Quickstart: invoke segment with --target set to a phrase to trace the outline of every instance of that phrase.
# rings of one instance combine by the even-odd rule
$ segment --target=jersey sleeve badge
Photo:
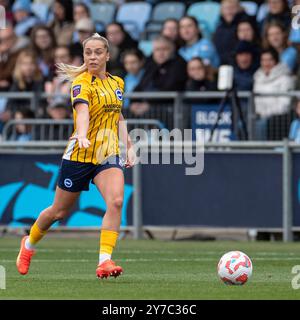
[[[72,90],[72,92],[73,98],[74,98],[80,94],[81,90],[81,85],[75,85]]]

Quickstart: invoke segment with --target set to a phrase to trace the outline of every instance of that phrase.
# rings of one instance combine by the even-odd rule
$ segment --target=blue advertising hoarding
[[[55,192],[61,158],[59,155],[6,155],[0,154],[0,161],[1,170],[0,179],[0,223],[14,227],[27,225],[31,225],[38,216],[41,211],[52,204]],[[70,214],[64,221],[57,222],[55,226],[82,227],[97,227],[101,225],[103,216],[106,209],[106,205],[103,198],[94,184],[90,184],[90,190],[87,192],[82,192]],[[122,212],[121,226],[127,226],[127,211],[130,200],[132,196],[133,188],[130,183],[126,183],[124,195],[124,204]],[[127,180],[129,180],[126,173]]]
[[[252,153],[221,153],[205,153],[205,160],[204,171],[201,175],[185,176],[185,165],[172,164],[166,165],[142,165],[142,194],[143,224],[157,226],[194,226],[262,228],[282,228],[282,155],[265,153],[256,154]],[[0,154],[0,224],[14,227],[27,225],[31,225],[41,211],[52,203],[61,159],[60,155],[24,155]],[[71,227],[100,227],[106,207],[104,201],[95,186],[91,183],[89,192],[82,192],[69,217],[56,225]],[[300,226],[300,154],[293,154],[293,196],[294,226]],[[125,171],[125,188],[124,205],[122,213],[122,226],[132,225],[132,198],[133,194],[132,177],[132,169]]]

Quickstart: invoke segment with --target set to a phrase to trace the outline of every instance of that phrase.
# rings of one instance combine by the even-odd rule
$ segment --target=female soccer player
[[[117,277],[124,271],[111,260],[111,255],[117,241],[121,218],[121,213],[123,198],[124,182],[123,167],[130,167],[134,165],[135,153],[121,112],[124,83],[122,79],[106,72],[106,64],[109,59],[109,48],[108,41],[96,33],[83,42],[84,65],[78,67],[62,64],[58,65],[65,77],[72,81],[71,96],[74,119],[74,131],[66,148],[63,157],[54,201],[52,205],[41,212],[38,218],[31,228],[29,236],[23,237],[19,254],[16,263],[19,273],[23,275],[28,273],[31,259],[35,252],[35,247],[55,221],[60,220],[66,217],[81,191],[88,190],[90,181],[95,184],[105,200],[107,207],[103,220],[101,229],[99,263],[95,274],[100,278],[111,276]],[[122,164],[119,147],[119,137],[127,147],[126,163]]]

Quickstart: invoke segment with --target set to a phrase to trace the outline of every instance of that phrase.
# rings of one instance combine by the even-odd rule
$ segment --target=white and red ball
[[[253,267],[252,263],[249,257],[244,253],[240,251],[230,251],[222,256],[218,264],[217,269],[218,274],[220,278],[225,284],[234,285],[241,285],[245,284],[252,275]]]

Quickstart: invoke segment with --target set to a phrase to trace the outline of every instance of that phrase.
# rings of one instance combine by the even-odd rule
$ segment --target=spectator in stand
[[[204,64],[204,63],[201,58],[194,57],[187,64],[187,69],[188,79],[186,85],[186,91],[213,91],[217,90],[217,86],[216,84],[214,70],[209,66]]]
[[[298,143],[300,143],[300,100],[299,98],[296,102],[295,107],[296,119],[293,120],[290,127],[289,134],[289,139]]]
[[[175,44],[169,38],[162,36],[158,36],[153,41],[153,54],[147,61],[145,65],[145,72],[140,82],[134,90],[136,92],[144,91],[148,92],[151,91],[183,91],[185,88],[185,84],[187,79],[186,64],[185,60],[176,54]],[[149,104],[144,102],[133,102],[130,107],[130,110],[136,115],[142,115],[149,110]]]
[[[44,89],[46,93],[50,95],[50,96],[47,100],[49,108],[62,104],[67,108],[70,103],[69,95],[70,91],[70,82],[63,79],[57,73],[57,67],[55,70],[54,77],[46,82]],[[54,56],[55,60],[55,64],[60,63],[68,64],[72,64],[72,58],[70,52],[70,48],[67,46],[58,46],[55,50]],[[67,94],[68,98],[61,96]]]
[[[15,128],[16,128],[16,130],[9,138],[9,140],[13,141],[24,142],[32,140],[32,126],[28,124],[17,124]],[[33,119],[35,118],[34,112],[29,109],[25,108],[24,108],[17,110],[14,115],[14,120]]]
[[[54,20],[50,23],[50,27],[53,31],[58,45],[69,45],[72,41],[73,34],[74,30],[73,15],[73,0],[55,0],[53,6]]]
[[[74,22],[76,23],[78,21],[84,18],[90,18],[90,12],[89,8],[86,4],[82,2],[79,2],[74,4],[73,13]]]
[[[26,49],[20,53],[16,61],[15,67],[13,71],[13,83],[10,89],[11,92],[42,92],[43,88],[43,80],[42,75],[37,64],[35,55],[30,49]],[[26,99],[10,99],[7,104],[6,111],[10,119],[15,112],[24,108],[30,108],[30,100]]]
[[[39,67],[45,79],[50,77],[54,71],[54,51],[56,46],[56,42],[55,37],[51,29],[43,24],[38,26],[34,27],[31,33],[31,40],[32,48],[35,53]]]
[[[239,91],[252,91],[254,78],[253,80],[254,74],[260,65],[255,63],[256,48],[252,43],[245,41],[240,41],[237,45],[235,52],[234,76],[234,80],[235,88]]]
[[[135,90],[136,91],[184,91],[187,77],[186,68],[186,61],[176,54],[175,45],[171,39],[162,36],[158,36],[153,41],[153,53],[146,63],[144,75]]]
[[[64,125],[64,126],[57,124],[55,124],[55,120],[63,120],[70,119],[71,107],[69,109],[67,104],[61,103],[56,103],[58,104],[49,105],[47,108],[47,113],[49,118],[53,120],[53,128],[52,133],[49,129],[49,132],[46,132],[46,140],[68,140],[70,136],[70,133],[68,129],[68,126]]]
[[[294,88],[294,80],[290,73],[289,69],[286,65],[279,62],[279,56],[277,51],[272,48],[262,50],[260,67],[254,75],[254,93],[279,93],[286,92]],[[272,140],[273,136],[269,132],[267,136],[267,128],[271,126],[272,123],[276,122],[281,123],[286,120],[286,116],[290,111],[291,97],[275,97],[269,96],[267,97],[255,97],[255,106],[256,112],[260,119],[257,122],[258,138],[263,139],[267,138]]]
[[[32,13],[31,12],[31,1],[29,0],[16,0],[13,5],[12,8],[13,15],[15,23],[14,29],[17,36],[25,36],[29,35],[31,30],[34,26],[40,22],[38,18]]]
[[[137,48],[138,44],[129,34],[124,28],[122,24],[115,22],[113,22],[106,27],[106,37],[110,44],[110,59],[107,65],[108,71],[113,74],[119,76],[124,77],[126,72],[123,65],[121,61],[121,55],[125,50],[130,49]]]
[[[254,57],[253,57],[256,64],[259,65],[260,61],[259,61],[261,49],[261,40],[258,28],[256,23],[252,19],[244,18],[246,19],[241,19],[239,23],[237,25],[237,29],[236,36],[238,41],[246,41],[251,43],[253,47],[254,53]]]
[[[89,18],[82,18],[76,22],[75,29],[75,31],[78,35],[78,41],[70,46],[71,54],[73,58],[73,63],[71,64],[79,66],[83,64],[83,49],[82,45],[83,41],[90,37],[94,32],[95,34],[95,27],[93,21]]]
[[[297,61],[298,53],[297,49],[292,46],[288,46],[288,34],[285,29],[284,25],[277,21],[273,21],[266,25],[265,26],[265,32],[263,42],[263,46],[266,48],[272,47],[278,52],[281,62],[288,66],[291,72],[295,72],[297,67]]]
[[[90,13],[89,8],[86,4],[82,2],[79,2],[74,4],[73,12],[73,16],[75,25],[75,30],[73,34],[72,41],[74,43],[79,42],[79,37],[78,32],[76,29],[76,23],[80,20],[86,18],[86,19],[90,18]]]
[[[183,44],[184,44],[179,35],[179,24],[178,20],[171,18],[165,20],[162,26],[161,35],[169,38],[175,43],[177,51]]]
[[[233,60],[233,51],[236,46],[238,41],[236,36],[237,28],[238,23],[242,20],[247,19],[252,19],[245,12],[241,6],[238,0],[222,0],[221,5],[221,13],[220,22],[213,36],[213,42],[215,45],[220,58],[220,64],[232,64]]]
[[[265,18],[264,18],[260,24],[261,33],[262,32],[264,32],[264,29],[266,25],[270,23],[270,22],[277,21],[283,25],[285,30],[289,32],[291,25],[291,10],[289,7],[288,0],[267,0],[268,8],[268,13]]]
[[[187,61],[188,61],[195,57],[199,57],[203,60],[205,64],[209,64],[215,68],[219,67],[219,57],[214,46],[211,41],[202,37],[201,30],[199,29],[198,22],[194,17],[186,16],[181,18],[179,22],[179,32],[180,36],[184,43],[184,44],[178,51],[181,56]]]
[[[15,33],[12,24],[8,23],[7,24],[5,29],[0,29],[0,91],[8,91],[11,85],[12,81],[12,75],[15,64],[20,51],[29,45],[29,40],[25,37],[18,37]]]
[[[124,65],[124,67],[126,71],[127,72],[125,78],[124,76],[125,88],[125,92],[132,92],[141,80],[144,73],[144,69],[143,68],[145,60],[145,58],[142,52],[138,49],[127,49],[122,55],[122,61]],[[129,106],[130,101],[129,99],[125,99],[123,105],[126,108],[130,107]]]
[[[17,37],[14,31],[13,27],[11,23],[7,22],[5,29],[0,29],[0,91],[9,91],[12,83],[12,75],[18,55],[22,49],[29,45],[29,40],[24,37]],[[2,132],[2,128],[4,123],[10,119],[10,113],[7,112],[6,108],[7,102],[7,98],[0,98],[0,132]]]

